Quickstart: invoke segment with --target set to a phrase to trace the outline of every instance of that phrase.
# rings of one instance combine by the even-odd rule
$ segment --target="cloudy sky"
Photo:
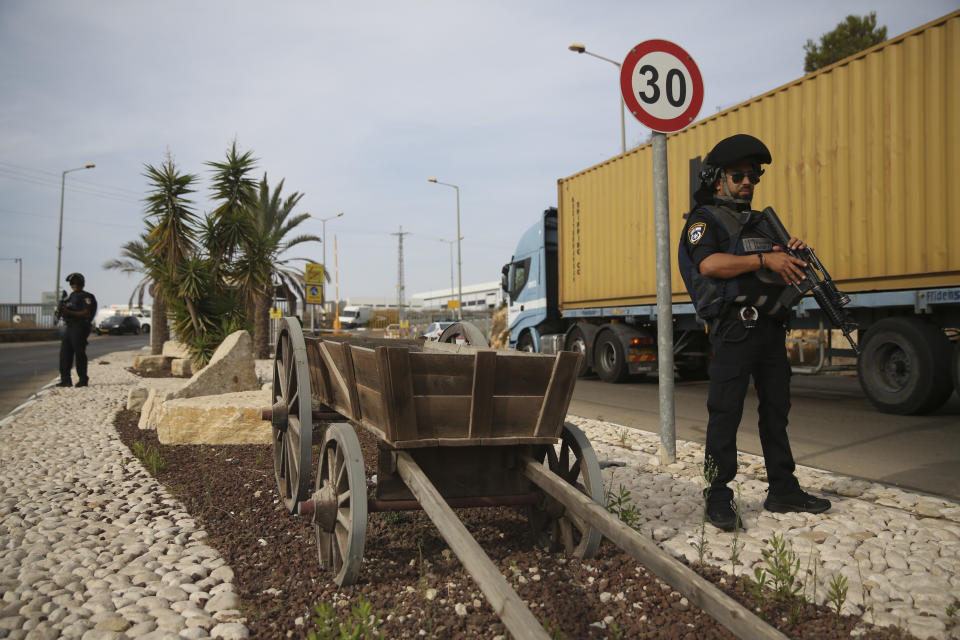
[[[18,257],[23,259],[23,301],[34,302],[55,283],[61,172],[95,162],[96,167],[66,176],[61,277],[81,270],[101,304],[125,303],[138,279],[101,268],[143,230],[144,164],[160,164],[168,151],[182,171],[198,174],[197,212],[210,211],[208,161],[220,161],[233,140],[258,158],[257,179],[267,172],[271,185],[285,178],[284,193],[304,192],[299,210],[315,216],[300,228],[322,236],[322,219],[344,211],[344,216],[326,223],[328,264],[334,264],[334,234],[338,244],[340,296],[396,296],[399,229],[403,227],[406,294],[450,287],[450,241],[456,237],[456,192],[427,178],[460,185],[463,285],[497,280],[520,235],[545,207],[556,205],[556,181],[620,152],[619,75],[613,64],[567,50],[576,41],[599,55],[621,61],[634,44],[657,37],[685,47],[699,65],[706,86],[701,118],[802,76],[804,42],[834,28],[848,14],[864,15],[873,9],[891,37],[960,8],[959,0],[810,0],[800,3],[729,0],[724,2],[426,1],[311,2],[58,0],[0,0],[0,302],[18,301]],[[630,119],[626,133],[628,147],[645,142],[650,132]],[[322,262],[321,243],[295,247],[289,255]]]

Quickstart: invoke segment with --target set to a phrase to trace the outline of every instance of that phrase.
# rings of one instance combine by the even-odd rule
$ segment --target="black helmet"
[[[85,278],[81,273],[75,272],[70,274],[66,277],[66,281],[71,285],[77,284],[82,287],[85,285]]]
[[[766,145],[756,137],[746,134],[736,134],[718,142],[707,155],[699,175],[701,183],[695,194],[696,202],[707,203],[712,199],[713,185],[720,170],[737,162],[746,160],[751,162],[757,166],[772,163],[772,158],[770,152]]]

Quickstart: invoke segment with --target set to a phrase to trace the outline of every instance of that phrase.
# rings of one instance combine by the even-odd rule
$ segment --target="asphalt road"
[[[59,378],[59,341],[44,341],[40,342],[26,342],[0,343],[0,418],[5,416],[51,380]],[[87,350],[88,359],[93,359],[115,351],[135,350],[149,345],[149,335],[98,336],[91,334]],[[95,381],[96,371],[92,364],[88,372],[91,380]],[[75,369],[72,374],[76,383]]]
[[[955,393],[945,406],[933,414],[921,416],[898,416],[877,412],[863,394],[855,377],[796,375],[793,379],[789,433],[795,460],[800,464],[960,500],[960,400]],[[656,377],[623,384],[610,384],[587,378],[578,381],[569,410],[572,414],[600,419],[653,432],[659,432],[659,404]],[[677,438],[701,442],[705,439],[707,417],[706,404],[708,382],[678,382],[674,388]],[[761,455],[757,426],[757,398],[751,387],[738,436],[738,446],[741,451]]]

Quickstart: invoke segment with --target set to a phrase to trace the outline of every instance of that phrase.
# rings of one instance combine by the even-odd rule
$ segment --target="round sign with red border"
[[[704,94],[702,77],[698,68],[690,55],[678,45],[665,40],[654,39],[643,42],[633,47],[626,57],[621,67],[620,84],[625,105],[642,124],[656,131],[666,133],[678,131],[689,125],[696,117],[702,105]]]

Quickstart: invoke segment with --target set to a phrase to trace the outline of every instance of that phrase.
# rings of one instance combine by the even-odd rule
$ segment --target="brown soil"
[[[382,621],[379,627],[385,638],[492,638],[506,630],[432,523],[423,512],[374,513],[368,518],[366,545],[359,583],[340,589],[318,565],[313,529],[305,519],[289,515],[278,500],[269,445],[161,446],[153,431],[139,431],[137,412],[121,411],[114,422],[121,439],[131,450],[136,440],[159,450],[165,466],[157,476],[209,533],[209,541],[236,572],[235,581],[252,638],[301,638],[314,628],[312,607],[323,602],[334,604],[343,620],[362,595]],[[458,509],[460,519],[554,638],[733,638],[732,634],[629,556],[604,540],[597,558],[584,562],[536,546],[524,513],[507,508]],[[759,613],[791,638],[848,638],[860,620],[845,616],[838,622],[831,608],[806,604],[767,603]],[[758,604],[741,583],[713,567],[694,568],[744,605],[754,609]],[[368,478],[376,472],[377,439],[360,429]],[[862,638],[883,639],[912,637],[897,629],[868,627]],[[457,603],[466,604],[466,616],[454,613]],[[426,600],[427,589],[436,589],[436,599]],[[601,593],[613,594],[610,600],[601,605]],[[607,618],[607,629],[591,625]]]

